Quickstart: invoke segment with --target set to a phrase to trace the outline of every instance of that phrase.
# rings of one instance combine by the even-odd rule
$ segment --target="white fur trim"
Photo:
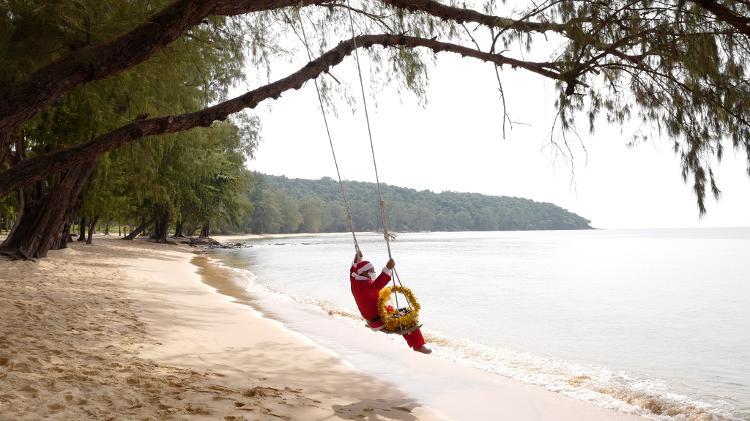
[[[374,268],[372,264],[368,262],[368,263],[357,270],[357,274],[361,275],[362,274]]]

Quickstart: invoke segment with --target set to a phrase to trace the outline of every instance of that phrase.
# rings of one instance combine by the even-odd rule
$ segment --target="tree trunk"
[[[26,201],[25,188],[20,188],[17,193],[19,206],[14,223],[11,228],[11,232],[17,226],[19,222],[22,218],[26,205]]]
[[[149,234],[149,239],[152,240],[157,240],[160,234],[161,230],[161,214],[156,213],[154,219],[153,229]]]
[[[183,228],[182,221],[177,221],[175,224],[175,233],[173,237],[176,238],[184,238],[183,232]]]
[[[199,237],[201,238],[205,238],[209,237],[210,233],[210,231],[209,222],[207,221],[203,224]]]
[[[67,248],[67,244],[72,238],[70,233],[71,223],[65,222],[60,236],[55,245],[53,245],[53,249],[62,249]]]
[[[17,165],[26,158],[26,143],[23,135],[18,136],[18,133],[9,134],[11,135],[6,134],[9,143],[14,143],[16,148],[13,164]],[[17,190],[19,208],[16,213],[13,225],[11,227],[11,232],[8,237],[10,237],[22,218],[26,207],[26,187],[22,187]],[[3,133],[0,133],[0,137],[2,137]]]
[[[105,225],[105,228],[104,235],[109,236],[110,234],[109,230],[110,224],[109,220],[108,220]]]
[[[82,242],[86,240],[86,226],[87,224],[85,215],[81,215],[79,223],[79,236],[77,240],[78,242]]]
[[[96,215],[90,223],[88,232],[88,236],[86,242],[86,244],[92,244],[92,237],[94,233],[97,221],[98,221],[100,215]]]
[[[121,239],[125,240],[132,240],[138,236],[139,234],[145,230],[147,226],[154,222],[155,218],[153,218],[148,221],[144,221],[137,227],[131,232]]]
[[[58,244],[63,233],[65,223],[69,221],[74,210],[77,198],[92,172],[96,162],[90,162],[85,165],[67,171],[58,184],[45,196],[32,202],[27,202],[26,208],[13,231],[0,246],[0,253],[19,259],[29,259],[45,257],[49,249]]]
[[[16,214],[12,224],[10,226],[10,233],[8,234],[8,238],[12,236],[14,231],[17,229],[20,224],[21,219],[22,220],[27,203],[26,196],[23,188],[16,193],[18,194],[19,208]]]
[[[3,131],[0,131],[0,165],[4,163],[13,155],[10,146],[13,143],[9,137],[9,132],[6,130]]]
[[[169,211],[165,211],[159,216],[156,226],[159,228],[155,229],[155,238],[156,242],[161,243],[167,243],[167,237],[169,229],[169,224],[170,216]]]

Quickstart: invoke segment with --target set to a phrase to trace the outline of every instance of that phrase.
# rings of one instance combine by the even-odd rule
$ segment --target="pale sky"
[[[421,108],[411,93],[400,96],[390,88],[368,98],[377,158],[381,181],[393,185],[440,192],[447,190],[522,197],[556,204],[591,220],[595,228],[705,227],[750,226],[750,180],[745,171],[746,165],[741,153],[728,148],[723,162],[715,169],[723,195],[719,202],[707,199],[708,214],[700,220],[691,186],[682,182],[678,158],[670,149],[671,141],[665,138],[633,147],[626,147],[633,129],[601,124],[594,135],[588,135],[588,122],[582,119],[579,126],[587,154],[579,147],[574,150],[575,174],[573,178],[569,161],[554,158],[553,150],[547,147],[553,118],[555,93],[552,82],[527,72],[505,68],[501,73],[511,119],[525,124],[515,126],[501,139],[501,110],[495,76],[490,64],[442,53],[431,71],[426,108]],[[301,90],[284,93],[279,100],[264,102],[254,112],[261,117],[263,140],[249,168],[260,172],[297,178],[317,179],[325,176],[337,178],[312,82],[308,82]],[[357,100],[355,115],[341,100],[338,117],[328,114],[343,179],[375,182],[354,60],[350,57],[335,68],[333,74],[352,88],[351,93]],[[292,63],[282,63],[274,67],[273,80],[301,67],[307,59],[299,54]],[[232,94],[256,87],[257,81],[251,78],[247,86],[238,87]],[[362,56],[366,76],[369,71],[367,58]],[[365,88],[371,94],[367,78]]]

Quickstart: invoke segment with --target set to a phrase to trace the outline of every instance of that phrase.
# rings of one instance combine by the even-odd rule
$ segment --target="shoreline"
[[[270,302],[255,296],[239,284],[241,276],[225,273],[224,279],[218,284],[213,279],[203,279],[205,283],[241,302],[260,310],[264,316],[282,323],[284,327],[311,338],[328,349],[336,349],[342,358],[371,376],[396,382],[409,395],[418,399],[428,406],[456,420],[501,419],[578,420],[585,419],[608,420],[644,420],[648,418],[611,409],[548,390],[542,387],[446,360],[435,355],[427,357],[408,351],[398,338],[385,338],[382,334],[363,329],[361,325],[331,318],[332,314],[321,315],[318,308],[307,308],[294,297],[272,298]],[[233,269],[214,257],[208,257],[201,265],[219,266],[230,273]],[[411,373],[406,375],[399,375],[403,372]],[[233,283],[228,286],[221,283]]]
[[[171,293],[166,297],[159,291],[150,290],[145,284],[136,294],[142,294],[143,304],[155,292],[151,300],[171,309],[179,309],[178,315],[164,310],[155,311],[147,305],[141,308],[143,316],[154,329],[161,329],[159,346],[143,347],[139,354],[161,363],[210,371],[219,375],[225,384],[240,384],[252,379],[266,388],[293,392],[305,401],[296,407],[287,405],[275,409],[275,415],[285,419],[354,419],[376,415],[391,419],[410,419],[441,420],[445,418],[398,391],[389,384],[365,375],[342,362],[334,352],[319,346],[309,339],[284,327],[280,322],[265,317],[254,308],[250,299],[237,299],[228,294],[240,291],[233,282],[226,282],[229,275],[192,249],[180,250],[180,267],[167,270],[161,265],[159,283]],[[140,267],[127,267],[126,271],[133,279],[142,276],[144,262],[139,260]],[[359,384],[356,389],[349,388],[350,384]]]
[[[370,419],[417,420],[462,419],[575,420],[637,420],[642,418],[610,410],[515,381],[413,353],[404,352],[402,344],[384,340],[365,329],[352,327],[351,334],[375,337],[374,350],[399,360],[421,377],[429,373],[434,380],[399,388],[364,369],[351,352],[335,351],[258,312],[251,297],[234,299],[241,291],[224,269],[185,246],[162,246],[144,241],[126,242],[98,235],[91,247],[76,242],[68,249],[50,252],[49,258],[36,262],[0,262],[0,312],[0,413],[12,415],[12,419],[80,419],[110,416],[145,419]],[[431,405],[432,401],[445,403],[444,407]]]

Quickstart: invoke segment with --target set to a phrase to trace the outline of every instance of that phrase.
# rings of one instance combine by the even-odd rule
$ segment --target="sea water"
[[[502,232],[403,233],[391,244],[401,281],[413,290],[422,306],[420,316],[428,342],[435,350],[434,357],[512,378],[607,407],[660,419],[750,419],[750,228],[618,230]],[[217,250],[211,255],[222,264],[235,269],[239,280],[258,300],[261,309],[326,346],[348,348],[343,339],[335,337],[335,323],[362,326],[349,289],[348,270],[354,252],[350,233],[246,241],[243,249]],[[357,236],[366,258],[379,268],[388,260],[382,235],[362,233]]]

